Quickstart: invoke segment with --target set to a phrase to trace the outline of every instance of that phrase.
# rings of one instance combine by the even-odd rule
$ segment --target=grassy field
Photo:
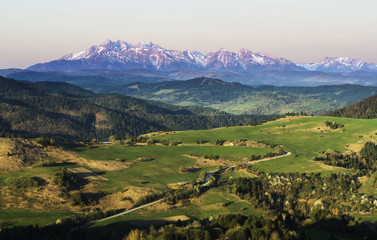
[[[0,209],[0,227],[12,226],[31,225],[37,225],[42,226],[48,224],[54,223],[58,219],[73,214],[70,212],[50,212],[33,210],[17,209]]]
[[[207,140],[215,143],[217,139],[234,140],[245,139],[277,145],[281,145],[286,150],[292,152],[292,155],[288,157],[260,163],[256,165],[260,170],[271,172],[321,172],[325,173],[333,171],[342,171],[338,169],[329,168],[310,161],[312,157],[316,156],[318,152],[330,149],[344,152],[350,149],[350,147],[359,148],[366,142],[370,140],[376,140],[377,120],[369,120],[338,118],[323,117],[289,117],[269,122],[260,126],[253,127],[249,126],[216,128],[218,129],[195,131],[188,131],[154,137],[155,139],[176,141],[188,143],[194,143],[199,139]],[[344,124],[344,127],[336,130],[331,130],[323,124],[326,121],[333,121]]]
[[[182,167],[190,167],[196,164],[196,160],[183,155],[191,154],[208,155],[213,154],[217,154],[221,157],[234,159],[235,163],[240,162],[239,158],[248,157],[252,155],[262,155],[268,152],[273,152],[277,150],[267,148],[247,147],[233,147],[211,146],[178,146],[174,147],[156,146],[145,146],[125,147],[118,145],[100,145],[93,149],[85,148],[81,148],[77,149],[80,155],[85,158],[93,160],[105,160],[112,161],[119,159],[126,161],[133,161],[139,158],[153,158],[154,160],[146,162],[139,162],[135,163],[129,168],[116,171],[110,171],[102,173],[102,176],[110,180],[104,187],[108,192],[114,192],[122,190],[124,187],[129,185],[141,187],[148,187],[160,190],[167,190],[168,184],[182,182],[191,182],[197,179],[201,171],[206,171],[214,169],[218,165],[214,166],[203,167],[199,171],[188,173],[180,173],[179,169]]]

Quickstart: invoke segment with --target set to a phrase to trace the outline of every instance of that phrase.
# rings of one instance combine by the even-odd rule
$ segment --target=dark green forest
[[[86,141],[92,139],[105,140],[112,136],[116,139],[123,139],[152,131],[171,130],[204,129],[227,126],[250,124],[256,121],[267,120],[272,116],[237,115],[233,115],[211,109],[199,107],[180,107],[162,103],[147,101],[118,94],[97,94],[67,83],[47,82],[32,83],[0,77],[0,136],[11,137],[31,137],[44,136],[75,139]]]
[[[329,116],[340,117],[355,118],[368,119],[377,118],[377,95],[376,95],[369,97],[351,105],[346,107],[337,109],[333,111],[326,113],[322,115]]]

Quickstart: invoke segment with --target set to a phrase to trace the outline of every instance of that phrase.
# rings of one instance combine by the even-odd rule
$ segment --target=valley
[[[0,176],[2,187],[2,215],[7,217],[2,220],[2,226],[24,225],[29,223],[28,218],[18,217],[20,212],[36,217],[33,224],[53,223],[64,216],[90,209],[112,215],[109,211],[126,210],[162,198],[166,200],[151,206],[134,212],[97,223],[87,228],[89,233],[98,234],[116,230],[120,233],[136,227],[143,229],[147,228],[152,224],[157,226],[180,219],[185,222],[227,213],[268,217],[268,212],[277,207],[272,205],[267,208],[241,195],[229,192],[228,188],[238,180],[247,179],[263,179],[267,176],[276,176],[282,174],[293,177],[299,175],[303,178],[315,178],[319,181],[329,181],[329,176],[350,177],[356,184],[352,194],[358,199],[366,196],[372,204],[360,209],[349,204],[349,200],[343,200],[341,205],[336,201],[328,204],[334,209],[342,208],[342,212],[349,214],[357,219],[373,219],[376,206],[372,206],[375,194],[374,173],[338,166],[327,165],[316,159],[324,152],[337,151],[346,154],[359,153],[367,141],[377,142],[376,120],[351,119],[330,117],[307,117],[288,116],[256,126],[247,125],[234,127],[224,127],[207,130],[186,131],[148,134],[139,136],[138,140],[132,145],[124,145],[123,141],[117,140],[110,144],[83,144],[68,148],[58,149],[53,146],[49,146],[50,151],[60,151],[59,159],[52,157],[55,164],[51,166],[22,166],[20,170],[2,171]],[[82,167],[100,175],[104,179],[79,180],[78,185],[67,189],[62,188],[58,189],[53,180],[61,169]],[[11,178],[21,178],[29,178],[38,177],[44,180],[44,184],[33,187],[22,187],[15,191],[5,184]],[[225,169],[218,166],[228,166],[256,160],[282,150],[292,153],[290,155],[256,163],[252,165]],[[199,186],[208,171],[215,171],[208,188]],[[310,206],[319,199],[326,199],[326,190],[320,195],[313,194],[306,203]],[[60,203],[53,200],[48,194],[49,188],[58,191]],[[326,125],[326,121],[340,124],[344,127],[333,129]],[[20,142],[9,141],[8,149]],[[52,209],[51,214],[46,213],[46,209]],[[38,210],[38,205],[43,205],[43,209]],[[85,224],[85,220],[80,220],[81,225]],[[190,195],[177,195],[186,192]],[[290,214],[297,214],[294,209]],[[5,219],[13,219],[11,223]]]
[[[0,37],[0,240],[313,240],[377,240],[377,51],[377,1],[221,1],[217,0],[195,1],[119,1],[87,0],[75,1],[1,1]]]
[[[223,50],[206,56],[208,62],[197,69],[173,70],[172,55],[181,53],[162,49],[155,45],[130,46],[128,53],[139,50],[151,56],[158,50],[161,55],[169,53],[166,63],[136,69],[88,69],[79,64],[96,65],[102,62],[72,58],[87,54],[106,59],[112,51],[110,46],[122,43],[109,42],[100,49],[109,48],[107,54],[98,53],[96,48],[53,62],[36,65],[29,69],[10,69],[0,70],[0,98],[0,238],[22,239],[26,237],[44,239],[49,236],[55,239],[131,239],[247,239],[251,236],[261,239],[372,239],[376,238],[377,200],[377,138],[375,65],[348,58],[328,58],[320,63],[298,66],[286,60],[259,55],[243,50],[236,54]],[[267,60],[245,69],[235,61],[230,65],[220,67],[219,59],[229,59],[242,53]],[[46,71],[62,64],[68,69],[51,72]],[[323,81],[334,85],[320,85]]]

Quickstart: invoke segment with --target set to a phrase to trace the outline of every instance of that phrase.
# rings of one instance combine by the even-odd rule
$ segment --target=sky
[[[377,63],[377,0],[198,0],[105,0],[0,0],[0,68],[24,68],[37,63],[58,59],[67,54],[80,51],[107,40],[122,40],[134,44],[141,42],[152,42],[168,49],[199,51],[205,53],[216,51],[222,48],[235,52],[244,47],[254,52],[260,52],[274,56],[283,57],[297,63],[317,62],[327,57],[347,56]]]

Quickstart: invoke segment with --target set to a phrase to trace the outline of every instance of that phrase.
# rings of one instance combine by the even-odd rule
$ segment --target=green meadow
[[[189,143],[194,143],[199,139],[206,140],[214,143],[217,139],[232,140],[237,140],[244,139],[281,146],[283,149],[292,153],[290,156],[256,164],[259,169],[270,172],[329,172],[329,169],[309,160],[320,152],[331,149],[343,152],[348,151],[347,145],[352,144],[364,143],[370,140],[376,140],[377,123],[376,119],[371,120],[325,117],[289,117],[269,122],[259,126],[254,126],[226,127],[208,130],[192,131],[186,131],[173,134],[164,135],[153,137],[158,140],[168,140]],[[343,124],[345,126],[336,130],[331,130],[324,125],[324,121],[332,121]]]
[[[119,160],[131,162],[139,158],[152,158],[152,161],[144,162],[134,162],[130,168],[114,171],[102,172],[102,176],[110,180],[108,183],[104,183],[107,192],[114,192],[122,190],[124,187],[129,185],[141,187],[150,187],[159,190],[164,190],[168,189],[168,184],[182,182],[191,182],[197,179],[201,171],[206,171],[214,169],[218,165],[204,167],[195,172],[185,173],[180,173],[179,169],[182,167],[190,167],[196,164],[196,159],[186,156],[189,154],[197,154],[201,156],[216,154],[223,158],[230,159],[235,163],[239,163],[241,158],[248,157],[252,155],[263,155],[269,152],[275,152],[276,150],[268,148],[248,147],[203,146],[142,146],[126,147],[118,145],[98,145],[94,148],[90,149],[85,147],[77,149],[80,155],[85,158],[92,160],[101,160],[114,161]],[[99,171],[97,168],[92,170]]]

